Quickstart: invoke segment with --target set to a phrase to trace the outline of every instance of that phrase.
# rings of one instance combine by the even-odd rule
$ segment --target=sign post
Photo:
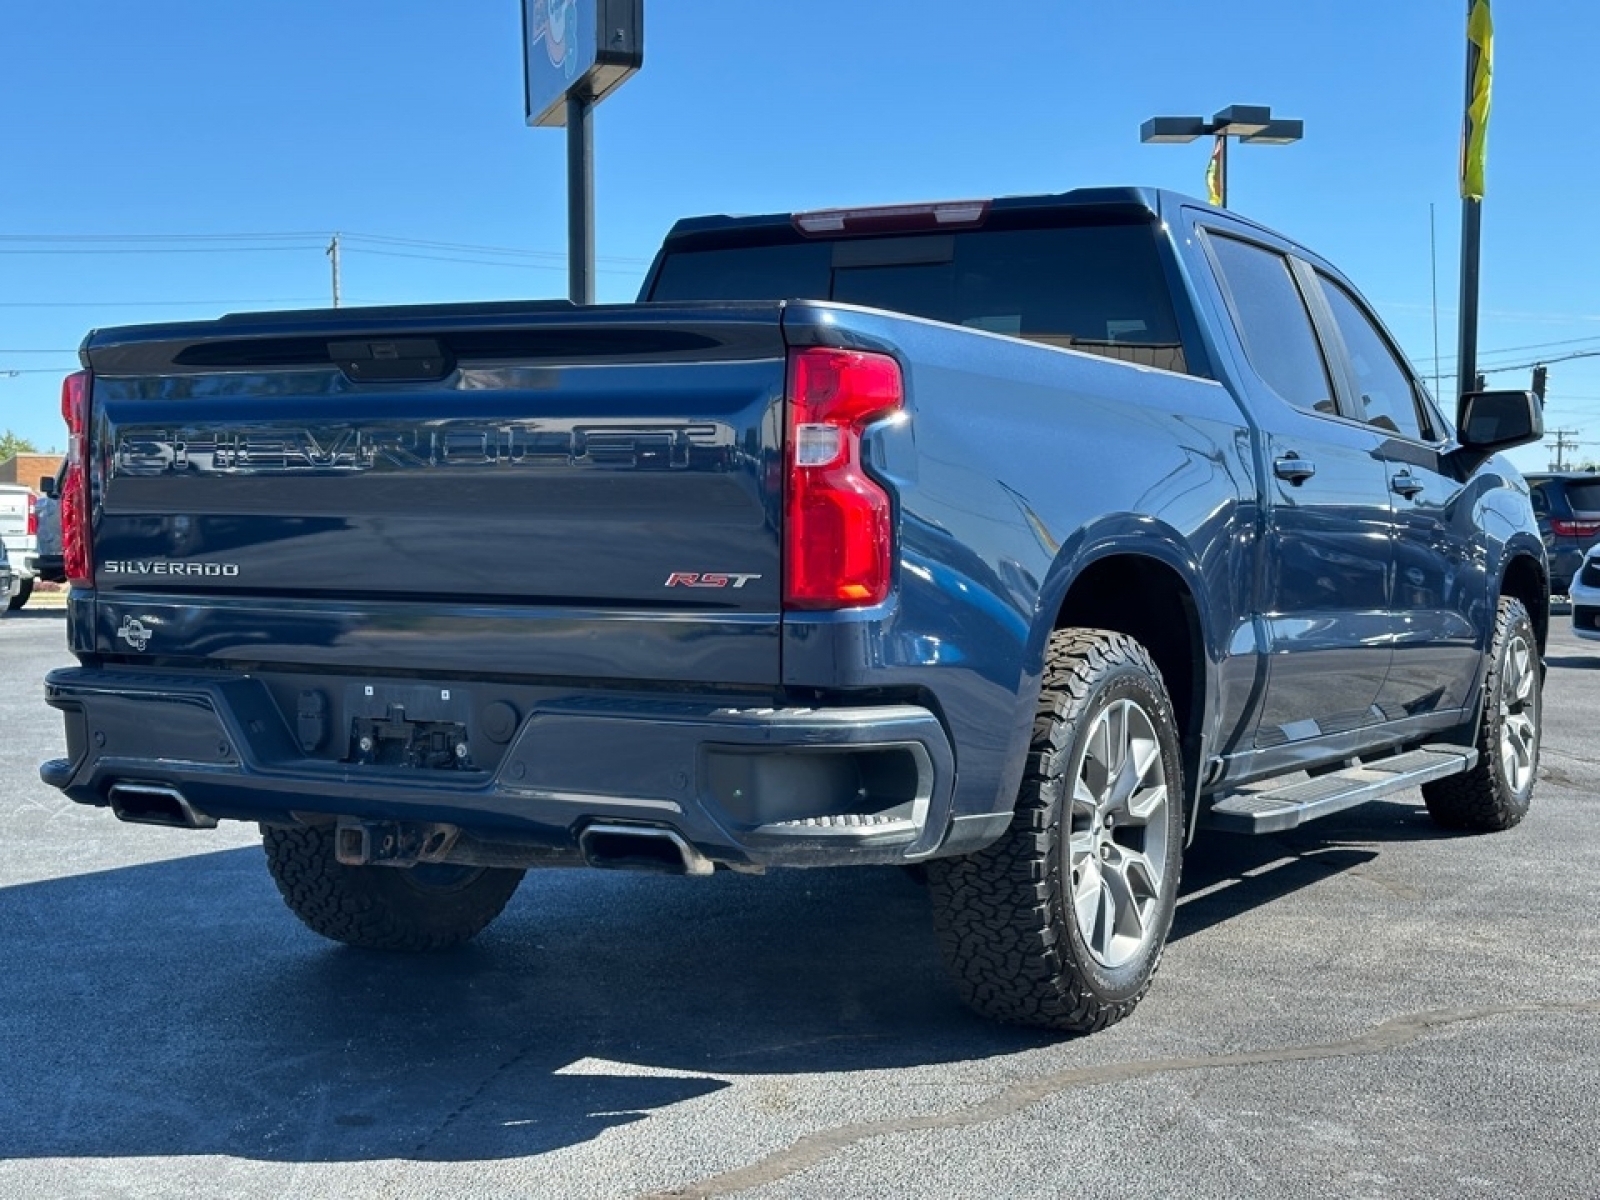
[[[642,0],[522,0],[525,80],[525,116],[529,126],[567,126],[567,150],[569,245],[569,297],[576,304],[594,303],[593,149],[593,108],[642,66],[643,53]]]

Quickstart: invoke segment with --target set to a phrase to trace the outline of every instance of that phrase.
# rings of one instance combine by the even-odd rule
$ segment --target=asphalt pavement
[[[37,762],[63,753],[60,717],[42,704],[41,676],[67,659],[61,610],[32,606],[0,619],[0,1167],[0,1195],[15,1200],[138,1198],[765,1197],[1592,1197],[1600,1195],[1600,838],[1600,644],[1576,641],[1562,617],[1550,645],[1542,774],[1530,818],[1508,834],[1458,837],[1434,828],[1414,791],[1274,837],[1205,836],[1189,855],[1174,933],[1155,987],[1129,1021],[1088,1038],[1064,1039],[990,1025],[963,1010],[941,972],[922,890],[893,868],[676,879],[575,870],[530,875],[502,918],[463,952],[409,959],[338,948],[303,929],[277,898],[252,827],[189,833],[131,826],[69,802],[37,779]]]

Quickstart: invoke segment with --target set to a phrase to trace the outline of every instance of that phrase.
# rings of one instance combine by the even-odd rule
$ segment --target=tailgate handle
[[[330,342],[328,346],[329,357],[352,382],[435,381],[443,379],[455,369],[454,358],[433,338],[401,338]]]

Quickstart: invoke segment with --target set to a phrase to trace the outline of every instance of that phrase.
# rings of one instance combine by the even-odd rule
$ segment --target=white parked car
[[[1580,638],[1600,641],[1600,543],[1586,550],[1580,567],[1569,588],[1573,632]]]
[[[8,608],[19,609],[25,604],[32,591],[38,568],[36,496],[32,489],[22,485],[0,484],[0,540],[5,546],[15,578],[8,591]]]

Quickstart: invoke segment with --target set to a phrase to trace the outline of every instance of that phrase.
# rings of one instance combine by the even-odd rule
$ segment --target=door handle
[[[1424,490],[1424,484],[1407,472],[1401,472],[1391,477],[1391,489],[1396,493],[1408,499],[1417,495]]]
[[[1296,487],[1315,474],[1316,468],[1314,464],[1292,453],[1274,460],[1274,472],[1278,478],[1287,481]]]

